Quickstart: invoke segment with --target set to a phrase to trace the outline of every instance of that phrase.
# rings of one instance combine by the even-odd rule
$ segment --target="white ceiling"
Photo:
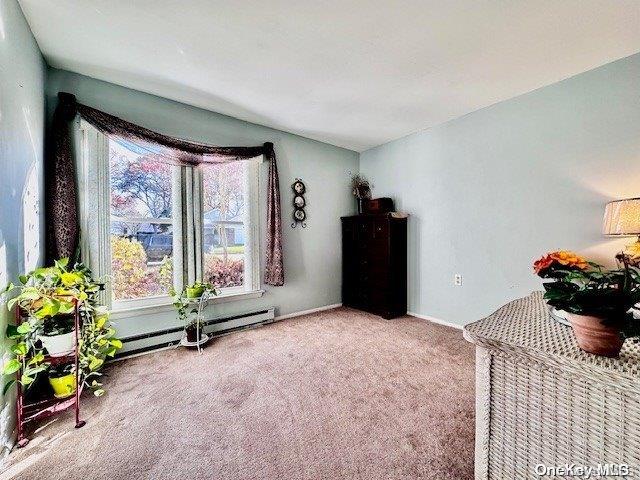
[[[358,151],[446,121],[640,51],[640,0],[391,0],[385,1],[361,0],[19,0],[46,60],[53,66]]]

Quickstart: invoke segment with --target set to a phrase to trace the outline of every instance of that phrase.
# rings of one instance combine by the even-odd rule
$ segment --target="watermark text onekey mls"
[[[622,463],[605,463],[592,466],[573,464],[553,465],[537,464],[533,469],[535,474],[541,477],[574,477],[584,479],[618,476],[621,477],[629,477],[633,476],[629,465]]]

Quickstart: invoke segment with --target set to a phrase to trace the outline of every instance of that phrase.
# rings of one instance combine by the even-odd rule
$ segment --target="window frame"
[[[77,164],[78,170],[79,209],[81,230],[80,243],[84,259],[99,279],[111,275],[111,222],[110,197],[109,138],[86,121],[79,119],[75,146],[80,153]],[[203,179],[200,167],[176,166],[174,170],[172,192],[174,289],[181,290],[184,286],[202,278],[204,256]],[[222,288],[221,294],[211,299],[210,303],[223,303],[262,296],[260,269],[260,207],[259,203],[261,167],[265,158],[261,156],[246,161],[245,189],[247,197],[244,227],[245,231],[244,286]],[[173,309],[170,295],[162,295],[113,301],[110,282],[106,282],[105,292],[101,292],[101,302],[109,307],[117,318],[124,318],[138,312],[163,311]],[[85,232],[96,232],[89,235]]]
[[[243,223],[245,234],[244,273],[244,284],[240,286],[222,288],[220,297],[260,291],[261,286],[260,273],[260,258],[259,254],[260,248],[260,212],[258,199],[260,190],[260,167],[264,161],[264,157],[260,156],[252,159],[242,160],[246,165],[246,174],[244,178],[244,187],[247,197],[245,204],[245,212]],[[200,234],[195,244],[199,247],[196,253],[196,257],[198,278],[202,278],[204,262],[204,190],[202,168],[195,167],[194,171],[196,176],[193,183],[198,185],[199,225],[197,230]],[[203,168],[208,168],[205,164]]]

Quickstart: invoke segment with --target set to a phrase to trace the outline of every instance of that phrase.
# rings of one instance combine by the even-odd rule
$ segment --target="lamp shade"
[[[606,235],[640,235],[640,198],[632,198],[630,199],[618,200],[610,202],[606,205],[605,210],[602,233]]]

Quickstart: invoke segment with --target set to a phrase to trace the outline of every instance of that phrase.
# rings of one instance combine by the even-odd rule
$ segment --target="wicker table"
[[[640,477],[640,344],[627,340],[618,360],[588,354],[579,349],[571,329],[551,319],[540,292],[535,292],[527,297],[513,301],[484,319],[466,326],[464,330],[465,339],[476,344],[476,446],[475,479],[518,479],[541,478],[536,472],[536,466],[542,464],[549,467],[570,465],[598,467],[607,464],[626,464],[634,478]],[[546,478],[570,478],[569,473]],[[593,474],[592,478],[610,478]]]

